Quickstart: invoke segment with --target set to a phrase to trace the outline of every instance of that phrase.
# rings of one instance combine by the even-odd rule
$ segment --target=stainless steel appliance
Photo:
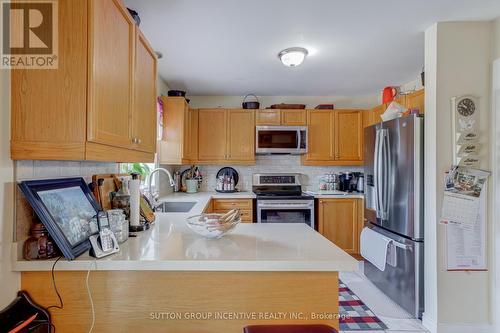
[[[256,126],[256,154],[303,154],[307,153],[307,130],[307,126]]]
[[[364,149],[365,171],[365,210],[366,226],[391,239],[396,243],[404,244],[396,247],[396,266],[388,265],[383,272],[369,262],[365,261],[365,275],[382,291],[401,306],[416,317],[421,317],[423,311],[424,283],[423,277],[424,263],[423,200],[423,119],[412,115],[384,122],[365,128],[365,144]]]
[[[257,196],[257,223],[304,223],[315,229],[314,204],[314,197],[302,193],[299,174],[253,174],[253,191]]]

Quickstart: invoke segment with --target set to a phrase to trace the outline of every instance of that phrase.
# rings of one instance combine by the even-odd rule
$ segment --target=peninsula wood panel
[[[359,219],[360,219],[358,206],[361,199],[343,198],[345,199],[319,199],[319,232],[333,243],[345,251],[350,254],[356,254],[360,251],[358,249],[359,239]]]
[[[198,161],[203,162],[213,162],[224,161],[226,158],[226,140],[227,136],[226,113],[226,109],[199,109],[198,152]]]
[[[284,110],[281,110],[281,125],[296,126],[305,126],[307,123],[307,114],[306,110],[282,109]]]
[[[49,70],[12,69],[11,74],[11,155],[13,159],[68,160],[83,160],[84,156],[86,136],[87,60],[87,0],[59,0],[58,5],[59,44],[58,68]],[[63,32],[72,37],[62,38]]]
[[[156,65],[156,56],[153,50],[144,36],[139,30],[136,30],[136,44],[134,94],[135,94],[132,121],[133,130],[132,137],[138,139],[137,143],[132,142],[134,149],[154,153],[156,150],[156,128],[157,124],[156,95],[156,78],[157,74]]]
[[[228,161],[244,161],[255,162],[255,114],[253,110],[237,109],[227,110],[227,155],[226,157]]]
[[[303,313],[306,317],[313,313],[323,313],[338,314],[338,273],[334,272],[176,272],[154,271],[91,271],[89,280],[96,316],[94,332],[138,332],[161,333],[165,332],[188,333],[196,332],[211,333],[241,333],[245,325],[253,324],[326,324],[338,329],[338,319],[324,320],[287,319],[275,320],[251,320],[247,319],[227,320],[204,320],[184,319],[184,314],[195,313],[274,313],[278,312],[291,313]],[[64,309],[50,309],[53,322],[59,332],[85,333],[89,330],[91,323],[90,303],[85,285],[86,271],[65,271],[56,273],[57,286],[64,301]],[[29,293],[33,300],[42,306],[46,307],[60,302],[53,290],[50,272],[23,272],[21,276],[21,288]],[[181,314],[181,319],[152,319],[160,313]]]
[[[90,69],[89,73],[88,116],[88,140],[93,142],[127,148],[132,146],[131,128],[132,112],[134,50],[135,40],[135,23],[121,2],[117,0],[102,1],[96,0],[90,0],[89,5],[91,15],[89,41],[89,63]]]
[[[363,161],[363,115],[361,110],[337,110],[334,112],[335,116],[334,125],[335,123],[335,160],[340,161]]]

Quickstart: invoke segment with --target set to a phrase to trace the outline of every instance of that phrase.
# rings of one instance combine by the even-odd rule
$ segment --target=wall
[[[11,302],[20,288],[20,279],[19,274],[11,271],[11,253],[13,236],[14,214],[14,168],[12,160],[10,158],[10,72],[6,70],[0,70],[0,286],[0,310]]]
[[[493,66],[492,89],[492,110],[493,114],[491,140],[492,138],[492,164],[493,202],[500,202],[500,17],[493,21],[492,44],[492,56]],[[494,268],[492,272],[493,276],[491,280],[491,285],[493,292],[493,298],[491,315],[495,328],[495,333],[500,333],[500,207],[496,204],[492,218],[493,224],[492,241],[494,245],[491,252],[493,255],[493,261]]]
[[[424,322],[435,332],[486,332],[490,330],[490,301],[489,272],[446,272],[445,227],[438,224],[442,207],[443,189],[443,173],[450,168],[452,161],[451,112],[450,101],[452,97],[470,94],[480,96],[480,129],[483,140],[483,147],[481,168],[491,170],[489,154],[490,91],[491,22],[451,22],[437,24],[426,31],[426,98],[425,139],[425,179],[426,279],[427,296]],[[488,214],[488,229],[491,225],[490,213]]]
[[[327,96],[259,96],[260,105],[261,109],[267,107],[273,104],[290,103],[306,104],[308,108],[314,108],[319,104],[335,104],[335,108],[369,108],[377,106],[379,97],[377,93],[376,95],[353,97]],[[190,106],[193,108],[214,108],[218,107],[231,108],[241,108],[244,96],[187,96],[191,99]],[[248,100],[251,101],[253,97],[249,97]]]
[[[340,167],[302,166],[299,155],[257,155],[256,160],[256,164],[252,166],[231,166],[239,173],[239,181],[237,188],[243,191],[252,191],[252,175],[255,173],[274,173],[293,172],[302,174],[301,181],[304,190],[309,190],[313,191],[318,190],[320,179],[324,174],[334,172],[336,173],[345,171],[360,172],[364,171],[362,167]],[[201,191],[215,191],[216,175],[218,170],[224,166],[209,166],[201,165],[200,170],[204,178],[201,187]],[[184,170],[188,166],[184,166],[175,170]]]

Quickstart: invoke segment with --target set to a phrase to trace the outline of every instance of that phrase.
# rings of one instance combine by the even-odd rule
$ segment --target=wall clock
[[[477,167],[479,163],[480,146],[479,123],[479,98],[471,95],[465,95],[463,96],[455,97],[451,98],[452,110],[453,156],[454,164],[472,167]],[[472,159],[475,163],[465,163],[465,161],[470,161]]]

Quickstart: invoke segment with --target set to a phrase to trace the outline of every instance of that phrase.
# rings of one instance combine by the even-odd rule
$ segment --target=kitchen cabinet
[[[257,126],[266,125],[276,126],[281,125],[281,113],[279,109],[261,109],[256,111],[256,124]]]
[[[135,82],[134,103],[134,110],[132,120],[132,141],[136,149],[146,152],[154,152],[156,149],[156,144],[157,138],[153,129],[157,127],[156,78],[157,73],[156,62],[156,56],[152,48],[140,30],[136,30]]]
[[[319,199],[318,224],[319,232],[325,237],[345,251],[350,254],[359,254],[359,242],[360,226],[362,226],[362,207],[363,203],[362,199],[352,198],[343,198],[339,199]]]
[[[307,114],[306,110],[301,110],[290,109],[286,110],[281,110],[281,125],[296,126],[305,126],[307,122]]]
[[[422,89],[417,91],[416,91],[406,95],[406,108],[409,109],[418,109],[421,115],[425,113],[425,91],[426,90]]]
[[[161,141],[159,143],[159,158],[160,164],[169,164],[176,165],[191,164],[196,162],[198,155],[198,110],[194,110],[190,109],[184,97],[168,97],[162,96],[161,99],[163,103],[163,132]]]
[[[32,159],[55,160],[90,160],[124,162],[150,162],[154,160],[156,133],[156,126],[150,127],[156,117],[156,59],[143,35],[139,31],[121,0],[59,0],[58,4],[59,46],[59,68],[52,70],[13,69],[11,79],[11,109],[12,115],[11,130],[11,156],[13,160]],[[143,119],[142,127],[134,126],[135,119]]]
[[[214,213],[220,213],[224,214],[233,209],[239,209],[241,213],[241,218],[242,222],[251,223],[253,222],[253,199],[213,199],[212,202],[212,209]]]
[[[260,110],[257,110],[256,119],[256,125],[265,125],[276,126],[280,125],[295,126],[305,126],[307,122],[306,110],[302,109],[264,109]]]
[[[302,156],[302,164],[307,165],[363,165],[363,126],[364,122],[363,115],[366,111],[360,110],[347,110],[339,109],[337,110],[307,110],[308,142],[308,153]]]
[[[356,110],[336,110],[334,113],[335,117],[334,121],[335,129],[334,131],[335,135],[335,161],[363,161],[363,115],[362,111]]]
[[[203,164],[225,164],[230,161],[233,164],[255,164],[255,115],[254,110],[242,109],[199,109],[199,115],[198,138],[198,163]]]

